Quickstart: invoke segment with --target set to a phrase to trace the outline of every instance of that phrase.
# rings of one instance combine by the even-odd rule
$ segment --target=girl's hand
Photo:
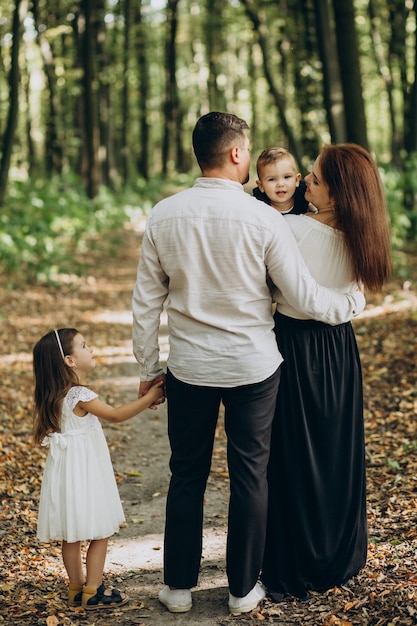
[[[164,402],[164,381],[160,379],[156,384],[152,385],[146,395],[149,399],[151,405],[159,404]],[[161,402],[157,402],[158,399]]]
[[[153,389],[152,393],[155,394],[155,398],[148,408],[153,410],[157,409],[159,404],[162,404],[165,400],[164,390],[165,380],[165,374],[161,374],[161,375],[154,379],[155,380],[141,382],[139,386],[138,399],[148,394],[152,388]],[[155,391],[155,388],[159,390],[160,391]],[[162,390],[159,389],[162,385]]]

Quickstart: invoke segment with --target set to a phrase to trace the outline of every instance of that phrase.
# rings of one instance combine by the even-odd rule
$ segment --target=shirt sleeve
[[[273,282],[293,308],[313,319],[332,325],[348,322],[363,310],[366,302],[363,293],[359,290],[346,293],[340,293],[332,289],[326,288],[318,284],[311,274],[299,250],[295,239],[283,216],[276,214],[277,227],[272,234],[271,242],[266,252],[268,273]]]
[[[169,280],[161,267],[148,224],[143,239],[140,260],[138,266],[136,282],[134,288],[132,300],[133,321],[132,334],[134,355],[139,365],[139,373],[142,381],[153,380],[163,372],[159,362],[159,345],[158,338],[160,322],[160,316],[162,312],[164,303],[167,297]]]

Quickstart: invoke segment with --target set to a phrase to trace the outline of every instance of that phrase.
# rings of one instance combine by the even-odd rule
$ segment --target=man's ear
[[[235,164],[240,162],[240,150],[239,146],[234,146],[230,151],[230,155],[233,163],[235,163]]]

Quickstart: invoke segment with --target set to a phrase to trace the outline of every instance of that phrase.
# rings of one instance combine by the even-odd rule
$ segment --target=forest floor
[[[108,403],[120,404],[136,398],[138,380],[137,367],[131,352],[131,296],[139,253],[140,232],[125,231],[116,257],[108,257],[102,252],[89,252],[83,279],[69,278],[58,287],[23,287],[12,291],[0,286],[0,499],[0,623],[18,625],[108,626],[114,624],[137,626],[197,625],[202,626],[250,625],[260,622],[284,626],[417,625],[417,445],[416,412],[417,251],[404,257],[409,267],[407,280],[394,278],[382,294],[368,299],[367,309],[354,323],[363,364],[367,455],[369,542],[369,555],[366,567],[348,586],[313,595],[307,603],[291,599],[277,605],[266,599],[258,610],[239,618],[228,615],[228,593],[224,559],[227,517],[228,483],[224,435],[221,418],[217,431],[212,470],[205,499],[204,547],[199,585],[193,592],[193,609],[187,614],[171,614],[158,602],[157,594],[163,583],[162,556],[165,498],[169,478],[165,404],[156,411],[147,411],[122,425],[104,425],[126,515],[126,525],[111,539],[106,566],[106,582],[129,594],[130,603],[116,610],[87,612],[80,608],[70,609],[65,602],[66,580],[58,543],[39,544],[36,539],[37,504],[46,451],[31,443],[32,348],[35,342],[51,328],[69,326],[78,328],[95,350],[97,365],[88,382]],[[161,327],[161,354],[167,356],[166,326]]]

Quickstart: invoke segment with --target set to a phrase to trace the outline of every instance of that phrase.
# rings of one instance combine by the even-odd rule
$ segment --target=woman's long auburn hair
[[[46,435],[55,432],[60,432],[61,407],[63,399],[72,386],[79,384],[78,378],[75,372],[65,364],[55,332],[51,331],[42,337],[33,348],[33,367],[35,383],[34,396],[33,425],[33,438],[36,443],[41,443]],[[70,355],[73,350],[73,339],[80,332],[73,328],[64,328],[57,331],[60,339],[64,355]]]
[[[330,196],[334,202],[337,226],[344,234],[346,246],[351,256],[355,279],[371,291],[380,290],[392,271],[390,223],[381,179],[376,163],[368,152],[359,145],[351,143],[325,145],[320,154],[319,166],[323,180],[328,186]]]

